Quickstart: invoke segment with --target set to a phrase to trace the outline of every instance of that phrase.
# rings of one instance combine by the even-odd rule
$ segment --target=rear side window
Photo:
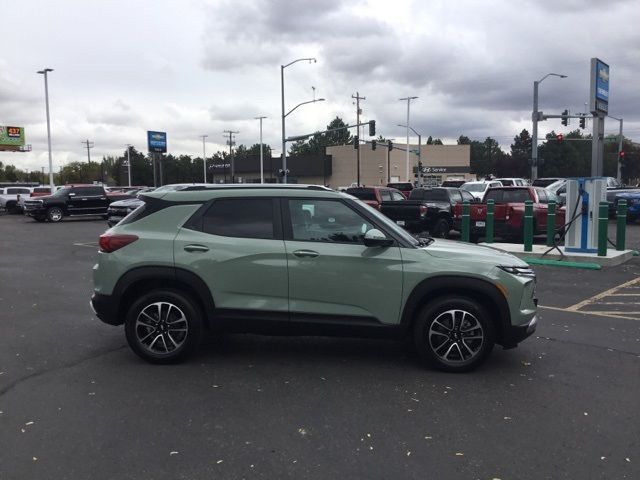
[[[267,198],[234,199],[217,199],[203,216],[203,232],[216,235],[231,237],[271,239],[275,238],[274,230],[273,205],[273,199]]]
[[[19,188],[13,187],[15,188],[7,188],[6,191],[7,194],[19,194],[30,193],[30,190],[27,188]]]
[[[350,188],[346,190],[346,193],[351,195],[361,200],[375,201],[377,200],[374,189],[369,188]]]

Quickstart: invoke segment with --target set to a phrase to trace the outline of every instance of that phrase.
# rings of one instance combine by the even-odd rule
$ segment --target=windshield
[[[463,185],[462,186],[461,188],[469,192],[483,192],[487,189],[487,184],[481,183],[474,183],[472,184],[468,183]]]
[[[366,208],[369,213],[375,217],[377,222],[384,225],[386,229],[391,230],[406,241],[415,246],[419,245],[419,242],[406,231],[398,226],[392,221],[387,217],[381,213],[377,210],[371,207],[362,201],[354,197],[350,197],[354,201]]]
[[[180,190],[187,187],[184,185],[164,185],[154,190],[154,193],[159,193]]]

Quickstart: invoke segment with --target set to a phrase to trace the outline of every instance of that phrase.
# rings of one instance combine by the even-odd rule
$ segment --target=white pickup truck
[[[33,187],[13,186],[7,187],[0,187],[0,212],[5,211],[11,214],[15,214],[20,213],[21,209],[18,203],[18,196],[29,196],[33,190]]]

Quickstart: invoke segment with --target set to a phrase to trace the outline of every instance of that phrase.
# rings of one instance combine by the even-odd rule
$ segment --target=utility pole
[[[94,142],[91,142],[87,139],[86,141],[80,142],[86,147],[87,151],[88,160],[88,164],[91,164],[90,151],[91,148],[94,148]]]
[[[229,146],[229,151],[231,167],[231,183],[235,183],[235,172],[234,165],[233,148],[232,148],[235,142],[233,140],[233,135],[239,133],[239,131],[237,131],[225,130],[224,133],[229,135],[229,141],[228,139],[227,143]]]
[[[207,182],[207,173],[206,156],[206,152],[205,139],[209,136],[207,135],[201,135],[203,148],[203,175],[205,185]]]
[[[406,132],[406,156],[405,173],[407,182],[411,182],[409,167],[409,139],[410,117],[410,101],[419,98],[416,96],[412,96],[408,97],[405,97],[398,100],[403,101],[407,101],[407,109]]]
[[[268,118],[265,116],[254,117],[259,120],[260,130],[260,183],[264,185],[264,169],[263,146],[263,119]],[[315,86],[314,89],[314,100],[315,98]]]
[[[47,134],[48,149],[49,171],[49,181],[52,194],[55,189],[53,173],[52,154],[51,130],[50,125],[50,111],[49,106],[48,83],[48,73],[54,70],[50,68],[46,68],[36,73],[44,75],[45,97],[46,114]]]
[[[130,188],[132,184],[131,175],[131,167],[130,150],[132,146],[132,144],[126,144],[127,150],[127,154],[128,174],[128,185]]]
[[[359,137],[360,129],[359,125],[360,123],[360,115],[362,112],[360,108],[360,100],[366,100],[366,97],[360,97],[358,92],[356,92],[355,96],[353,95],[350,97],[356,100],[356,117],[357,131],[356,129],[357,135],[357,141],[359,141],[360,135]],[[358,148],[356,149],[357,161],[357,184],[359,187],[361,183],[360,180],[360,149]]]

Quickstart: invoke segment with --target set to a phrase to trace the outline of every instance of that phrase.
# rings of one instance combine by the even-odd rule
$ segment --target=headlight
[[[530,267],[512,266],[499,266],[497,267],[508,273],[518,276],[535,277],[535,273]]]

